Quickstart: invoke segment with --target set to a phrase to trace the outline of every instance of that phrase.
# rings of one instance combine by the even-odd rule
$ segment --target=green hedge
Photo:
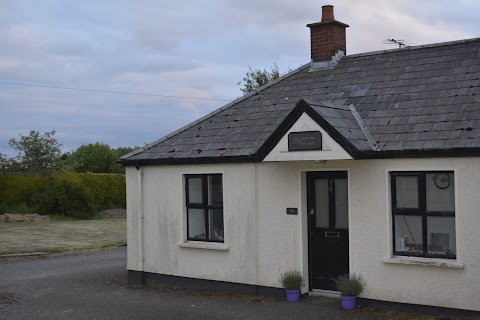
[[[75,218],[78,219],[86,219],[90,218],[95,214],[95,210],[93,206],[93,194],[82,184],[80,182],[70,181],[66,179],[60,179],[51,177],[31,196],[30,205],[36,213],[43,215],[56,215]]]
[[[82,173],[78,175],[82,184],[91,191],[94,197],[94,207],[98,210],[102,210],[112,208],[126,208],[126,182],[125,175],[119,174]]]
[[[81,173],[63,173],[61,174],[47,176],[33,175],[10,175],[0,174],[0,204],[16,205],[24,203],[29,203],[33,194],[40,189],[50,179],[61,180],[77,183],[87,188],[93,196],[93,200],[92,207],[97,211],[112,208],[126,208],[126,186],[125,175],[119,174]]]
[[[31,196],[44,182],[46,178],[42,176],[36,175],[5,175],[1,174],[0,177],[0,203],[5,203],[11,205],[21,204],[29,202]]]

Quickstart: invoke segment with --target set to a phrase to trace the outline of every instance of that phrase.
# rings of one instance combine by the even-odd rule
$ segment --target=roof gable
[[[338,143],[314,120],[306,113],[304,111],[292,126],[281,138],[263,160],[264,162],[273,161],[292,161],[315,160],[328,160],[353,159],[351,155]],[[300,151],[289,151],[288,146],[289,133],[307,132],[311,132],[313,131],[320,132],[322,137],[322,150]]]
[[[346,106],[338,105],[327,102],[319,102],[313,103],[303,99],[298,102],[296,107],[292,110],[274,133],[270,137],[260,150],[259,154],[259,158],[265,161],[302,160],[326,160],[325,156],[331,159],[354,159],[359,152],[376,150],[376,145],[372,145],[367,136],[369,134],[368,129],[362,127],[355,117],[351,108]],[[310,131],[312,130],[318,130],[322,132],[323,140],[327,147],[334,148],[329,150],[296,152],[286,154],[288,143],[288,133],[298,131]]]

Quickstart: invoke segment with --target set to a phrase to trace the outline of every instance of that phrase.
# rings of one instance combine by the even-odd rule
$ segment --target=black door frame
[[[312,185],[316,178],[321,178],[325,179],[332,178],[347,178],[347,184],[349,187],[349,174],[348,170],[334,170],[330,171],[306,171],[306,179],[307,187],[306,185],[307,199],[307,222],[308,242],[307,240],[308,246],[307,250],[308,256],[308,279],[309,291],[313,291],[312,284],[312,278],[313,276],[311,260],[312,262],[311,237],[312,233],[311,228],[312,228],[311,223],[310,212],[312,199],[312,195],[311,191],[312,189]],[[329,207],[329,220],[333,217],[335,220],[334,213]],[[348,186],[347,190],[348,196],[348,208],[350,209],[350,199],[349,188]],[[349,260],[350,262],[350,243],[348,247],[348,252]],[[348,231],[350,228],[350,218],[349,222]],[[330,202],[333,199],[329,199]],[[350,241],[350,235],[349,237],[349,243]],[[350,270],[350,265],[348,267]]]

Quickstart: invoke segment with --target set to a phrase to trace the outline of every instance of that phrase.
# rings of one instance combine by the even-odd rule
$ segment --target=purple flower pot
[[[299,302],[300,300],[300,290],[292,290],[286,289],[287,301],[290,302]]]
[[[348,309],[346,310],[354,309],[356,305],[356,296],[343,296],[342,294],[341,299],[341,301],[343,309]]]

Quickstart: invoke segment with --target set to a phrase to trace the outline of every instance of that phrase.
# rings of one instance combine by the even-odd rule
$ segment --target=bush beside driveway
[[[47,252],[57,252],[70,249],[81,249],[102,247],[120,244],[126,244],[126,219],[105,219],[101,220],[85,220],[63,221],[53,221],[37,223],[24,222],[10,223],[0,223],[0,254],[46,251]]]

